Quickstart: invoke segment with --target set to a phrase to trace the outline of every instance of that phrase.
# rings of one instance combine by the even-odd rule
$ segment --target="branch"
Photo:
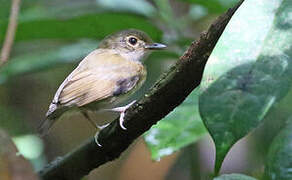
[[[20,7],[21,0],[12,0],[12,3],[10,12],[9,23],[7,29],[5,38],[1,52],[0,61],[0,66],[4,64],[4,63],[8,61],[13,43],[17,26],[17,20]]]
[[[126,150],[131,143],[175,108],[184,101],[184,100],[200,83],[205,65],[211,53],[227,24],[235,12],[244,0],[241,0],[235,7],[230,9],[224,14],[217,18],[213,24],[209,28],[207,32],[202,33],[199,39],[191,44],[189,48],[173,67],[171,67],[167,73],[163,74],[159,81],[153,86],[148,94],[138,102],[130,107],[125,116],[125,123],[126,131],[121,129],[117,120],[101,131],[99,135],[99,141],[102,147],[98,147],[95,143],[93,138],[88,141],[72,152],[46,166],[39,174],[45,180],[57,179],[60,180],[70,180],[79,179],[87,174],[92,170],[102,165],[119,157],[122,152]]]

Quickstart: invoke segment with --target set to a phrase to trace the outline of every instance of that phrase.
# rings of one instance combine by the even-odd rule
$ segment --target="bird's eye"
[[[130,37],[132,38],[128,38],[130,39],[128,40],[131,45],[135,45],[137,43],[137,39],[133,37]]]

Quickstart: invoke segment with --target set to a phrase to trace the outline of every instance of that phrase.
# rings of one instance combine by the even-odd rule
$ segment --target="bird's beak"
[[[144,46],[146,48],[144,49],[154,50],[158,50],[163,49],[167,47],[166,45],[159,43],[154,43],[152,44],[148,44]]]

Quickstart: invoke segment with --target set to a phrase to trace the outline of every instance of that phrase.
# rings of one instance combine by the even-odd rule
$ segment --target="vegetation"
[[[130,179],[184,179],[247,180],[257,179],[268,180],[287,180],[292,178],[292,174],[289,170],[292,164],[291,127],[292,41],[291,2],[287,0],[245,0],[229,22],[207,62],[201,83],[185,100],[185,101],[143,135],[144,141],[140,139],[133,145],[131,152],[127,151],[125,156],[114,162],[116,167],[100,168],[83,179]],[[12,138],[20,152],[32,163],[35,170],[41,170],[47,162],[62,154],[69,152],[83,141],[94,134],[94,128],[80,115],[65,117],[56,126],[46,138],[40,139],[36,132],[36,127],[44,116],[50,101],[58,86],[83,57],[98,46],[98,42],[109,34],[123,29],[134,28],[144,30],[156,41],[168,44],[167,51],[154,53],[147,59],[148,79],[142,90],[131,99],[138,99],[145,94],[162,73],[166,71],[183,53],[199,35],[216,17],[239,2],[235,0],[169,0],[56,0],[22,0],[13,47],[8,61],[0,67],[0,151],[0,179],[8,174],[9,169],[3,168],[13,162],[5,160],[5,143],[9,141],[1,130],[5,130]],[[0,0],[0,44],[3,45],[9,20],[11,2],[6,0]],[[148,152],[143,150],[137,160],[131,160],[144,142],[151,153],[151,158],[156,161],[147,166],[143,162]],[[101,119],[112,118],[108,114],[97,117]],[[216,155],[212,151],[212,142],[215,143]],[[159,173],[151,173],[154,165]],[[136,165],[143,164],[139,171]],[[131,174],[133,168],[138,174]],[[105,173],[114,170],[118,173]],[[142,171],[150,173],[142,175]],[[35,177],[30,172],[29,177]],[[166,160],[173,157],[172,161]]]

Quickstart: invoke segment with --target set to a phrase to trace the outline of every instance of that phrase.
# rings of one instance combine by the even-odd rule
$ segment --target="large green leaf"
[[[17,56],[9,60],[7,64],[0,69],[0,84],[5,82],[8,78],[19,75],[38,71],[49,68],[49,67],[53,67],[62,63],[74,62],[79,60],[91,51],[97,47],[98,43],[95,41],[85,41],[85,40],[77,43],[60,47],[59,48],[46,51],[36,52],[23,55]]]
[[[287,123],[287,124],[274,139],[269,149],[265,170],[265,180],[291,180],[292,178],[292,170],[291,172],[292,166],[292,120],[290,119]]]
[[[102,13],[98,14],[91,14],[75,17],[68,19],[61,19],[57,18],[47,19],[40,19],[21,22],[19,23],[16,35],[16,41],[30,40],[35,39],[55,39],[59,38],[64,39],[92,38],[101,39],[112,32],[124,29],[133,28],[140,29],[148,33],[153,39],[158,40],[161,38],[162,33],[149,21],[145,17],[134,15],[122,13]],[[5,27],[0,29],[0,41],[3,41],[5,31],[7,23],[2,21],[0,23],[0,27]]]
[[[220,176],[215,178],[213,179],[215,180],[256,180],[255,178],[241,174],[225,174]]]
[[[183,103],[156,125],[152,127],[149,131],[145,133],[144,138],[151,152],[151,155],[153,159],[157,160],[164,156],[169,155],[183,147],[195,142],[201,138],[202,136],[206,134],[206,130],[200,118],[198,111],[198,90],[192,92]]]
[[[207,64],[204,76],[204,83],[200,86],[204,89],[199,101],[199,107],[202,118],[215,143],[216,149],[216,155],[215,172],[218,173],[225,156],[233,144],[252,130],[258,125],[274,103],[278,102],[281,98],[287,94],[292,82],[292,47],[291,14],[289,8],[289,0],[246,0],[236,13],[228,25],[215,48]]]

